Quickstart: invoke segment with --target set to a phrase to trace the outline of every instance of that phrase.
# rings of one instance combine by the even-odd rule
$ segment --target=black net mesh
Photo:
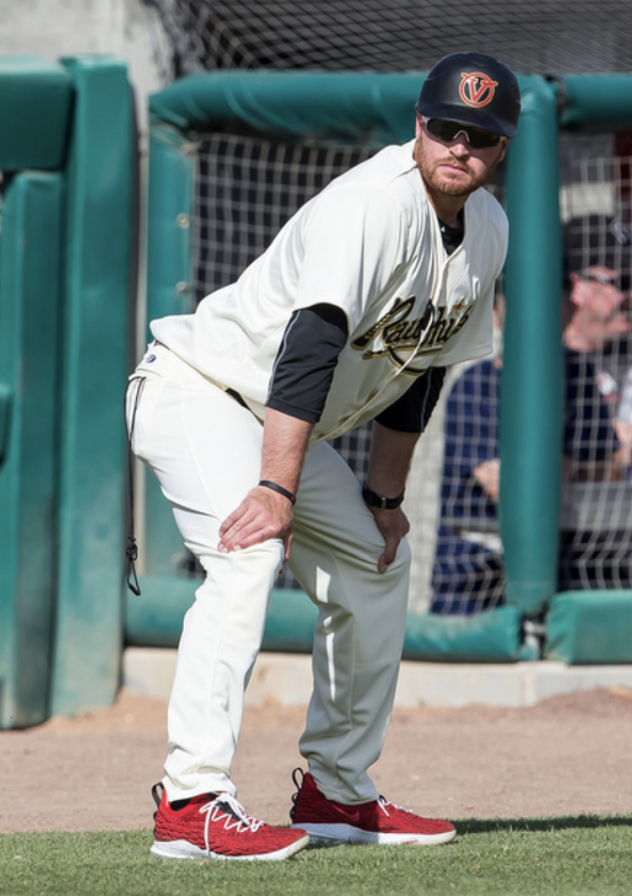
[[[564,294],[565,343],[573,353],[566,369],[564,451],[564,477],[560,523],[559,590],[611,589],[630,588],[632,577],[632,475],[629,456],[632,443],[632,316],[631,312],[632,234],[630,227],[630,172],[632,146],[629,133],[590,135],[561,135],[562,214],[565,222],[566,270],[614,274],[615,287],[590,280],[580,283],[582,299]]]
[[[271,141],[255,135],[219,134],[202,138],[198,159],[196,226],[196,293],[198,300],[212,290],[225,285],[236,279],[246,266],[265,250],[281,227],[296,210],[317,193],[332,179],[370,156],[375,151],[357,145],[332,147],[292,145]]]
[[[579,0],[532,0],[528,2],[480,2],[471,6],[455,0],[322,0],[318,3],[299,0],[174,0],[150,0],[160,12],[172,48],[168,66],[173,76],[214,69],[249,68],[403,71],[428,69],[442,55],[470,48],[496,55],[515,70],[538,74],[570,72],[628,71],[632,69],[632,46],[629,38],[632,15],[629,0],[611,0],[600,4]]]

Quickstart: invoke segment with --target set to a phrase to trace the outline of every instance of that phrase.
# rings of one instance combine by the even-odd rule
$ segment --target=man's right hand
[[[264,487],[256,486],[246,496],[239,506],[226,519],[220,527],[218,550],[223,553],[227,553],[261,543],[269,539],[280,538],[284,545],[284,558],[286,562],[289,558],[293,534],[293,523],[294,517],[292,503],[284,496]]]

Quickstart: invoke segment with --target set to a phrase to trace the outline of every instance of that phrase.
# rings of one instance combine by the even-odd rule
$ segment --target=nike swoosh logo
[[[332,809],[348,823],[352,824],[360,822],[360,810],[354,810],[350,807],[331,806]]]

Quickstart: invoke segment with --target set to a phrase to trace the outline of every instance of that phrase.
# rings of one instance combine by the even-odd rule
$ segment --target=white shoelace
[[[247,815],[243,806],[231,794],[221,794],[213,800],[203,805],[198,811],[202,814],[206,813],[205,826],[205,841],[206,847],[210,852],[208,832],[211,822],[216,823],[224,821],[223,829],[228,830],[234,829],[236,833],[257,832],[264,822]]]
[[[377,802],[380,808],[387,817],[390,817],[390,814],[386,806],[392,807],[395,811],[409,812],[410,811],[402,807],[396,805],[387,800],[382,796],[378,796]]]

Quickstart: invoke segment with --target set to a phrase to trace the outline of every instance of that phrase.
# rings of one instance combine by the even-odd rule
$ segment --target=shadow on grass
[[[466,819],[454,822],[458,834],[473,834],[500,831],[544,831],[559,830],[571,828],[596,828],[612,826],[632,826],[632,815],[618,816],[579,815],[541,818],[491,819],[490,820]]]

